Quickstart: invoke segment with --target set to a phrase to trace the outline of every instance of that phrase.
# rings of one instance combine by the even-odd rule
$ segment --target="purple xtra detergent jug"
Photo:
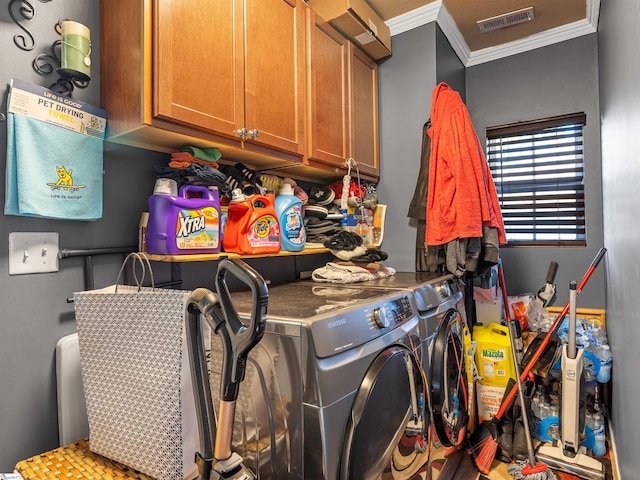
[[[180,188],[178,196],[155,194],[149,197],[149,217],[146,235],[146,247],[148,253],[157,254],[203,254],[218,253],[220,249],[220,204],[217,190],[211,190],[205,187],[185,185]]]

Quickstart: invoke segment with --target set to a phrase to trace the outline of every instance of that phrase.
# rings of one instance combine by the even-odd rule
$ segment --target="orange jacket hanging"
[[[442,245],[458,238],[483,237],[482,227],[497,227],[499,244],[506,243],[503,221],[494,184],[481,146],[472,124],[468,111],[459,94],[444,83],[440,83],[433,91],[432,100],[431,119],[432,125],[428,132],[431,139],[431,150],[426,211],[427,219],[425,242],[428,246]]]

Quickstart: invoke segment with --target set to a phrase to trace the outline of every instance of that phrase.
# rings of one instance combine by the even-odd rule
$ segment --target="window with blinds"
[[[513,245],[557,246],[586,246],[583,139],[583,128],[586,123],[586,114],[579,113],[570,115],[491,128],[486,129],[487,143],[487,157],[501,206],[508,244]]]

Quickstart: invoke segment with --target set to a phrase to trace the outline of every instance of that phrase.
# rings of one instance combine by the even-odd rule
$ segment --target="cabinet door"
[[[378,127],[378,95],[377,64],[358,48],[350,44],[351,53],[350,58],[350,84],[349,88],[351,99],[351,156],[357,161],[360,171],[376,177],[379,177],[379,150]]]
[[[305,148],[304,127],[305,105],[305,58],[304,15],[305,5],[299,0],[246,0],[245,33],[246,37],[245,54],[245,120],[245,126],[248,132],[259,130],[259,135],[254,138],[248,137],[246,143],[251,144],[265,145],[302,156]],[[219,0],[211,3],[225,3]]]
[[[235,137],[238,129],[244,127],[244,71],[243,0],[212,1],[208,0],[155,0],[153,39],[154,81],[154,116],[191,125],[200,129],[211,130],[223,135]]]
[[[311,10],[308,11],[309,52],[309,81],[308,106],[310,151],[309,155],[310,159],[336,166],[344,166],[349,153],[349,121],[348,112],[349,106],[347,84],[348,73],[347,66],[349,53],[347,40]]]

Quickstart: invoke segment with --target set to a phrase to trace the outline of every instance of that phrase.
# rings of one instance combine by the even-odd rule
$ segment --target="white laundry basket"
[[[83,385],[80,363],[80,356],[77,332],[61,338],[56,345],[56,373],[59,440],[60,446],[64,446],[82,439],[89,438],[89,427]]]

